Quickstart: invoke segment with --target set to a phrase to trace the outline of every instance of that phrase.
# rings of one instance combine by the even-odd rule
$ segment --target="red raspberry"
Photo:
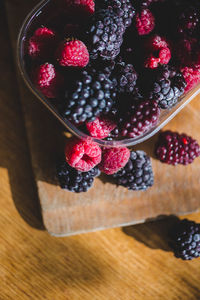
[[[99,166],[100,170],[105,173],[109,175],[113,174],[117,172],[126,165],[130,157],[130,152],[128,148],[105,148],[103,151],[102,156],[102,160]]]
[[[61,66],[74,67],[85,67],[89,62],[89,54],[87,48],[84,43],[78,40],[70,40],[72,41],[68,41],[61,43],[56,52],[56,57],[58,61]]]
[[[196,140],[190,137],[185,134],[180,134],[176,132],[166,131],[167,132],[162,132],[159,136],[159,138],[157,144],[156,143],[155,153],[158,159],[163,162],[168,164],[175,165],[180,164],[187,165],[193,162],[195,158],[197,158],[200,154],[200,147]]]
[[[77,7],[81,9],[89,14],[93,14],[95,10],[95,4],[93,0],[65,0],[67,4],[67,6],[73,7]]]
[[[112,121],[104,117],[98,117],[100,118],[96,118],[96,120],[91,122],[86,123],[86,125],[87,129],[92,137],[94,137],[102,139],[108,137],[108,136],[112,130],[116,128],[117,125]]]
[[[100,147],[91,141],[87,140],[87,141],[80,140],[76,138],[74,138],[68,143],[67,144],[65,150],[65,155],[67,163],[72,167],[82,172],[87,172],[93,168],[101,162],[101,156],[102,152]]]
[[[168,64],[171,58],[171,52],[169,46],[169,45],[165,39],[157,35],[156,35],[152,37],[145,42],[145,53],[146,51],[145,67],[153,69],[158,67],[159,65]]]
[[[196,85],[200,83],[200,68],[185,67],[181,69],[181,71],[187,84],[186,89],[185,87],[185,92],[187,92],[193,89]]]
[[[146,35],[153,31],[153,30],[155,26],[155,19],[152,13],[149,9],[144,9],[139,13],[137,13],[136,18],[135,24],[136,26],[137,31],[139,35]]]
[[[52,64],[46,63],[36,68],[38,69],[34,70],[32,74],[33,82],[38,90],[39,90],[48,98],[55,98],[57,97],[64,82],[63,77],[56,71],[54,66]]]
[[[34,59],[39,59],[43,58],[43,59],[51,57],[53,54],[55,50],[56,44],[56,36],[54,31],[46,27],[42,27],[40,28],[39,28],[35,31],[33,36],[29,39],[27,47],[27,50],[30,57]]]

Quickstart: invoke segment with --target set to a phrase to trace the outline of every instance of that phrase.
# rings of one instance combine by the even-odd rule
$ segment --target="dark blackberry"
[[[176,20],[177,23],[176,24],[178,33],[182,35],[183,34],[187,34],[192,35],[199,26],[200,16],[200,9],[194,6],[189,6],[187,5],[183,8],[182,8]]]
[[[155,151],[156,157],[161,161],[168,164],[175,165],[180,164],[187,165],[193,162],[195,158],[197,158],[200,154],[200,147],[196,140],[190,137],[185,134],[179,134],[176,132],[166,131],[161,133],[160,134],[158,140],[156,144]]]
[[[172,248],[176,257],[185,260],[192,260],[192,259],[200,257],[200,224],[195,223],[195,222],[185,219],[181,221],[171,230],[170,235],[171,240],[170,245]]]
[[[186,84],[185,80],[182,74],[176,71],[175,68],[171,67],[168,65],[164,65],[153,70],[147,70],[144,74],[142,78],[142,90],[144,91],[145,95],[148,99],[157,101],[159,106],[163,109],[172,108],[178,101],[179,97],[183,95]]]
[[[117,185],[121,185],[129,189],[130,190],[146,190],[153,185],[154,181],[154,177],[152,169],[152,167],[150,159],[146,154],[145,152],[141,151],[132,151],[128,162],[124,168],[119,171],[115,174],[112,175]]]
[[[160,114],[160,110],[156,101],[149,100],[145,100],[145,101],[133,103],[131,107],[128,111],[124,118],[125,121],[122,124],[121,135],[124,137],[134,138],[143,134],[148,131],[154,126],[156,125],[159,119]]]
[[[166,0],[140,0],[139,2],[139,6],[142,8],[147,8],[152,4],[159,2],[163,2]]]
[[[62,109],[62,113],[63,117],[68,119],[73,122],[77,124],[82,123],[86,121],[94,121],[96,117],[102,113],[107,114],[112,107],[116,95],[113,83],[103,72],[96,71],[95,69],[89,69],[81,71],[79,79],[75,81],[75,83],[69,90],[67,89],[65,93],[64,106]]]
[[[100,0],[99,3],[97,1],[97,8],[100,7],[106,9],[110,7],[116,14],[118,17],[122,18],[125,27],[129,27],[131,25],[133,17],[134,17],[135,13],[135,9],[132,2],[129,0]]]
[[[100,171],[97,166],[91,170],[87,172],[81,172],[71,167],[63,160],[57,164],[57,177],[60,185],[62,189],[66,189],[72,192],[78,193],[83,192],[87,192],[89,188],[91,188],[95,177],[99,176],[100,175]]]
[[[120,50],[123,40],[123,35],[125,31],[125,26],[123,23],[123,19],[116,14],[111,8],[107,9],[101,9],[94,14],[91,18],[89,25],[86,31],[88,43],[88,47],[90,51],[90,58],[95,59],[99,57],[109,60],[113,59],[119,54]]]
[[[136,84],[137,78],[137,74],[132,64],[126,64],[126,63],[122,61],[117,63],[116,62],[115,68],[112,74],[112,78],[115,86],[117,87],[117,91],[120,93],[132,93]]]

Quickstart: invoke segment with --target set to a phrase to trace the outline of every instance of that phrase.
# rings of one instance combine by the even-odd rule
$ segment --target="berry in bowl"
[[[200,3],[195,0],[99,0],[95,1],[91,0],[45,0],[38,4],[26,19],[20,31],[18,42],[18,62],[20,70],[25,81],[31,90],[64,125],[76,138],[66,147],[65,158],[59,165],[58,175],[63,185],[74,191],[86,191],[93,180],[101,171],[114,177],[117,181],[131,189],[145,189],[153,184],[152,170],[147,157],[141,152],[130,152],[127,147],[136,145],[151,137],[165,125],[186,105],[199,93],[200,73],[200,44],[199,40],[200,26]],[[63,184],[64,178],[73,173],[74,181]],[[136,172],[132,179],[127,180],[127,176],[131,177],[130,172]],[[82,176],[79,172],[92,172],[87,175]]]

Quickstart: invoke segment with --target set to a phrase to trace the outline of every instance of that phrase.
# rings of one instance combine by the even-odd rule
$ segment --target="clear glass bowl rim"
[[[69,121],[61,117],[55,109],[49,100],[44,97],[33,85],[26,70],[23,54],[24,54],[24,41],[26,37],[26,34],[30,25],[33,21],[40,13],[43,8],[52,0],[42,0],[37,4],[27,16],[24,21],[21,28],[18,36],[17,47],[17,64],[23,79],[30,90],[59,120],[72,134],[81,139],[89,139],[97,144],[102,147],[130,147],[143,142],[155,135],[157,133],[179,113],[190,101],[200,93],[200,84],[199,84],[183,97],[181,101],[171,110],[165,111],[166,117],[162,121],[149,131],[141,136],[134,138],[110,141],[94,138],[86,134],[81,131]]]

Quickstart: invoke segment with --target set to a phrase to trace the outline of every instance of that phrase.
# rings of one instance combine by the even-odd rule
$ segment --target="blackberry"
[[[181,164],[186,165],[191,163],[195,160],[194,159],[200,156],[200,147],[196,140],[190,137],[185,134],[178,134],[177,132],[165,131],[160,134],[156,145],[155,152],[157,158],[162,162],[173,165]]]
[[[182,8],[176,20],[177,24],[177,30],[179,34],[187,34],[192,35],[195,31],[198,27],[199,29],[200,13],[199,8],[198,8],[194,6],[189,6],[187,5],[183,8]]]
[[[97,2],[97,8],[100,7],[106,9],[110,7],[118,17],[122,18],[125,27],[129,27],[131,25],[133,17],[134,17],[135,13],[135,9],[131,1],[129,0],[100,0],[98,4]]]
[[[116,62],[115,68],[112,74],[113,81],[119,93],[132,93],[136,84],[137,78],[137,74],[132,64],[126,64],[126,63],[122,61],[117,63]]]
[[[59,181],[59,183],[62,189],[66,189],[72,192],[78,193],[83,192],[87,192],[89,188],[91,188],[95,177],[99,176],[100,175],[100,171],[97,166],[91,170],[87,172],[81,172],[71,167],[63,160],[57,164],[57,177]]]
[[[122,185],[130,190],[146,190],[153,185],[154,181],[154,177],[152,169],[152,167],[150,159],[146,154],[145,152],[141,151],[132,151],[128,162],[125,167],[116,173],[112,175],[115,181],[118,185]]]
[[[76,124],[82,123],[86,121],[94,121],[96,117],[103,113],[105,114],[109,112],[112,107],[116,95],[113,83],[112,81],[108,79],[107,75],[102,72],[98,72],[94,69],[89,69],[81,71],[79,79],[75,81],[75,82],[71,88],[66,90],[64,100],[64,106],[61,113],[62,113],[63,117],[68,119]]]
[[[176,228],[172,228],[172,233],[171,231],[170,236],[171,240],[170,245],[172,248],[176,257],[185,260],[193,260],[191,259],[200,257],[200,224],[195,223],[195,222],[185,219],[181,221],[174,227]]]
[[[147,70],[144,74],[142,78],[142,84],[145,95],[148,99],[157,101],[159,106],[163,109],[172,108],[178,101],[179,97],[183,95],[186,84],[185,80],[182,74],[178,72],[172,67],[168,65],[164,65],[154,70]]]
[[[122,126],[121,135],[125,137],[134,138],[143,134],[149,130],[154,126],[156,125],[159,119],[160,114],[160,110],[156,101],[146,100],[145,101],[133,103],[127,114],[125,116],[125,121]]]
[[[89,25],[86,31],[88,43],[88,47],[90,51],[90,58],[95,59],[99,58],[110,60],[115,58],[119,54],[120,50],[123,40],[123,35],[125,31],[125,26],[123,23],[123,19],[116,14],[111,8],[106,9],[101,9],[94,14],[91,18]]]

